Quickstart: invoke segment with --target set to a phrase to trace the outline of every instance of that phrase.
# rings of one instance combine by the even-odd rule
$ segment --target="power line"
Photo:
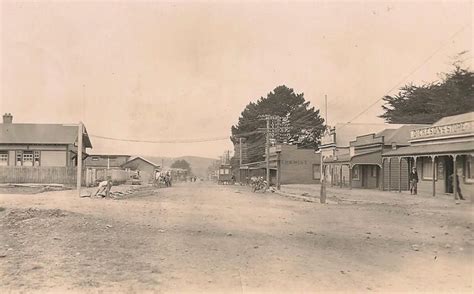
[[[400,84],[417,71],[436,55],[439,51],[445,47],[449,42],[450,41],[469,26],[469,24],[464,26],[453,34],[453,35],[443,43],[431,54],[425,59],[424,59],[422,63],[416,67],[400,80],[392,87],[380,98],[379,98],[350,120],[346,123],[348,124],[350,123],[359,117],[366,112],[375,105],[393,90],[399,87]]]
[[[103,136],[91,134],[89,134],[90,137],[114,141],[128,142],[143,143],[164,144],[185,143],[191,143],[208,142],[217,141],[228,140],[230,136],[220,137],[207,138],[197,139],[185,139],[163,140],[143,140],[137,139],[119,138]]]
[[[146,140],[138,139],[122,138],[103,136],[101,135],[89,134],[89,138],[90,137],[107,140],[115,141],[128,142],[141,143],[164,144],[188,143],[209,142],[227,140],[231,137],[230,135],[226,136],[214,137],[207,138],[189,139],[181,139],[159,140]],[[242,135],[249,135],[259,133],[262,131],[254,131],[252,132],[243,133]]]

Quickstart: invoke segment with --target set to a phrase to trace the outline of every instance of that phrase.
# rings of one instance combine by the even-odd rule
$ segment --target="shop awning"
[[[416,155],[420,156],[425,155],[435,155],[464,154],[474,154],[474,140],[469,142],[461,142],[438,144],[429,144],[412,146],[402,147],[400,149],[387,152],[381,155],[385,157],[404,156],[412,156]]]
[[[330,163],[337,164],[349,164],[350,160],[350,155],[348,154],[343,154],[345,155],[341,155],[334,157],[325,158],[323,161],[324,164],[332,164]]]
[[[351,165],[377,165],[381,166],[382,162],[382,155],[381,150],[377,150],[375,151],[356,155],[351,158]]]

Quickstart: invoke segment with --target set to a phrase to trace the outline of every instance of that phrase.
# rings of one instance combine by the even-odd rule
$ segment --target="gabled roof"
[[[404,125],[397,129],[387,129],[380,132],[376,134],[377,137],[384,136],[384,144],[386,145],[390,145],[393,143],[397,143],[397,145],[409,145],[410,136],[410,132],[415,129],[427,127],[431,126],[430,125],[418,124],[406,124],[408,125]]]
[[[451,116],[448,116],[441,119],[434,123],[433,126],[437,126],[453,124],[457,123],[470,121],[474,121],[474,112],[469,112],[465,113]]]
[[[95,154],[89,154],[89,156],[93,157],[108,158],[125,157],[131,157],[131,155],[119,154],[97,154],[93,153]]]
[[[160,167],[160,165],[155,163],[140,156],[137,156],[127,161],[126,163],[122,164],[122,166],[124,166],[133,161],[141,159],[139,160],[141,160],[146,162],[155,167]]]
[[[0,126],[0,144],[73,144],[77,141],[78,125],[70,124],[71,125],[61,124],[34,124],[12,123],[2,123]],[[84,129],[83,141],[86,148],[92,148],[92,145],[86,130]]]
[[[362,123],[350,123],[346,124],[336,124],[335,128],[336,136],[336,147],[350,147],[350,141],[355,140],[356,137],[362,135],[378,132],[384,129],[389,128],[397,128],[403,125],[398,124]]]

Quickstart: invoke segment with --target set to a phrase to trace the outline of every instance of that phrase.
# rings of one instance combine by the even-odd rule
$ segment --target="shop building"
[[[405,190],[409,189],[408,179],[409,169],[407,159],[401,159],[397,164],[386,161],[383,166],[382,154],[402,147],[409,146],[410,134],[412,130],[428,126],[426,125],[404,125],[398,128],[389,128],[375,134],[369,134],[357,136],[355,140],[350,142],[350,165],[352,169],[352,176],[351,187],[358,188],[362,188],[388,190],[396,190],[400,189]]]
[[[457,115],[443,118],[437,122],[430,126],[415,129],[410,132],[410,145],[383,154],[383,160],[388,163],[406,160],[409,165],[408,169],[414,166],[417,168],[419,178],[418,191],[431,193],[434,196],[440,193],[453,194],[457,198],[457,181],[453,181],[453,176],[456,170],[459,180],[459,186],[461,191],[465,198],[472,198],[474,181],[473,159],[474,153],[474,136],[473,132],[474,116],[474,112]],[[397,183],[401,186],[401,181]]]
[[[311,184],[320,183],[320,179],[321,163],[320,154],[316,153],[313,149],[298,149],[296,145],[283,144],[270,147],[270,155],[269,159],[271,185],[286,184]],[[266,177],[266,161],[244,164],[240,167],[241,173],[247,180],[253,176],[262,177]]]
[[[377,124],[355,123],[350,123],[348,124],[338,124],[334,127],[327,130],[321,140],[320,151],[322,163],[322,171],[326,178],[327,184],[331,186],[350,187],[351,183],[351,179],[356,179],[360,176],[357,169],[353,175],[351,169],[351,161],[350,142],[354,140],[357,136],[377,132],[390,127],[396,128],[402,125]]]

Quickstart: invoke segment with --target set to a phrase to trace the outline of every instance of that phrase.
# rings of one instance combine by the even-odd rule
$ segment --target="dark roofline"
[[[154,166],[155,167],[161,167],[161,166],[150,161],[140,156],[137,156],[133,158],[134,159],[129,160],[121,165],[122,166],[123,166],[129,163],[138,159],[140,159]]]
[[[119,154],[90,154],[90,156],[108,157],[116,156],[117,157],[131,157],[131,155]]]

